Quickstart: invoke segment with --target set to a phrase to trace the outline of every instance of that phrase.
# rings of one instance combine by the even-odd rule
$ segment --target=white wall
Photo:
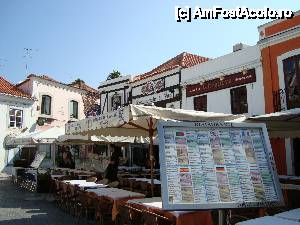
[[[201,81],[210,80],[222,76],[224,76],[250,69],[255,68],[256,78],[256,82],[245,85],[247,89],[248,115],[247,113],[246,116],[265,114],[265,107],[263,83],[263,75],[262,66],[260,60],[260,52],[258,46],[252,46],[236,52],[231,53],[215,59],[182,70],[182,83],[186,85],[199,83]],[[207,111],[214,112],[231,113],[231,108],[230,89],[239,87],[237,86],[228,88],[207,93],[200,95],[207,95]],[[183,109],[194,109],[194,97],[198,97],[199,95],[188,97],[183,92],[182,105]]]
[[[239,51],[230,53],[226,55],[204,62],[188,68],[182,70],[182,82],[195,83],[203,78],[206,79],[211,79],[215,77],[219,77],[223,75],[222,72],[226,74],[232,74],[238,72],[240,72],[242,68],[249,69],[253,67],[253,65],[260,63],[260,56],[261,56],[259,48],[255,45],[256,46],[251,46]]]
[[[142,95],[142,87],[147,84],[147,82],[153,81],[155,82],[156,80],[165,79],[165,88],[171,87],[179,84],[179,68],[175,68],[175,69],[159,74],[141,80],[136,82],[132,83],[132,94],[133,98],[132,103],[135,104],[144,104],[149,105],[156,102],[162,101],[173,98],[173,93],[172,93],[168,90],[160,92],[147,95]],[[179,93],[179,89],[175,89],[174,92],[174,96],[175,96]],[[168,107],[173,103],[169,103],[165,105]],[[136,96],[141,96],[137,98],[133,97]],[[177,103],[175,103],[172,105],[177,105]],[[180,109],[180,103],[179,105],[178,109],[179,107]]]
[[[128,75],[129,76],[124,76],[110,80],[105,81],[101,82],[99,88],[98,87],[99,92],[101,95],[101,112],[104,113],[111,112],[112,110],[112,96],[116,93],[121,96],[121,104],[125,104],[127,101],[129,93],[131,89],[130,88],[126,88],[125,93],[125,99],[124,96],[124,87],[126,86],[130,87],[129,82],[130,80],[131,82],[132,76]],[[106,100],[106,93],[108,93],[108,97]],[[103,87],[100,86],[105,86]]]
[[[21,98],[4,96],[5,95],[0,95],[0,150],[0,173],[4,169],[7,164],[8,158],[12,158],[12,154],[16,154],[18,149],[14,149],[10,151],[4,149],[4,138],[9,134],[16,134],[20,133],[25,127],[28,130],[34,126],[35,120],[32,118],[31,113],[31,107],[33,103],[33,101],[26,100]],[[17,128],[9,128],[9,109],[11,108],[19,109],[23,110],[23,126],[21,129]]]
[[[106,93],[106,92],[102,93],[101,94],[101,113],[103,109],[103,113],[110,112],[112,111],[112,98],[115,93],[116,93],[121,96],[121,104],[123,104],[127,103],[128,97],[130,90],[128,87],[125,91],[125,99],[124,96],[124,90],[118,90],[119,88],[118,86],[122,86],[120,85],[117,86],[114,88],[118,91],[115,91],[110,86],[110,92]],[[122,84],[123,87],[122,88],[126,85],[127,87],[127,82],[126,84]],[[107,97],[108,96],[106,100],[106,95],[107,93]]]
[[[63,126],[66,122],[70,120],[70,111],[69,106],[70,108],[69,101],[73,100],[78,102],[78,119],[80,120],[85,118],[84,111],[84,106],[82,97],[81,93],[85,92],[84,91],[64,85],[58,84],[40,79],[36,78],[33,78],[19,86],[20,89],[27,93],[31,94],[31,96],[38,100],[34,103],[32,116],[37,120],[37,118],[45,115],[41,115],[41,109],[42,95],[47,95],[51,96],[52,100],[51,105],[51,116],[44,116],[55,119],[51,126],[57,125],[58,126]]]

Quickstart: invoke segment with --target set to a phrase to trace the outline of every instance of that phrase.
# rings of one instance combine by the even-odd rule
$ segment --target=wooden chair
[[[78,200],[78,194],[80,190],[80,188],[76,185],[68,185],[68,209],[69,211],[72,215],[76,216],[76,207]]]
[[[113,200],[104,196],[103,196],[99,198],[100,202],[99,206],[100,216],[100,224],[102,225],[106,225],[113,224],[112,217]]]
[[[148,211],[144,211],[143,216],[143,224],[146,225],[174,225],[176,224],[176,220],[174,219],[170,219],[161,215]]]
[[[94,222],[95,220],[95,209],[93,204],[93,200],[95,195],[91,194],[81,190],[79,190],[78,193],[76,207],[76,211],[75,215],[77,216],[78,222],[79,224],[80,219],[84,218],[83,219],[85,220],[85,224],[87,224],[90,222]]]
[[[68,187],[67,183],[61,182],[60,183],[61,194],[60,197],[60,204],[62,208],[63,209],[67,211],[68,211],[68,203],[69,205],[68,198]]]
[[[62,191],[60,187],[60,181],[58,180],[54,180],[54,194],[55,202],[60,206],[62,205],[60,205],[61,203],[61,199]]]
[[[143,211],[129,205],[126,205],[126,206],[128,209],[129,218],[128,223],[130,225],[140,225],[144,223],[142,223],[143,215]]]

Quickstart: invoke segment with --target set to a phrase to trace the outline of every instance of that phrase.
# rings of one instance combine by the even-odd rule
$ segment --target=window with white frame
[[[70,118],[73,118],[78,119],[78,102],[73,100],[71,101],[70,102]]]
[[[23,110],[17,109],[10,109],[9,112],[9,127],[17,128],[21,128],[23,123]]]

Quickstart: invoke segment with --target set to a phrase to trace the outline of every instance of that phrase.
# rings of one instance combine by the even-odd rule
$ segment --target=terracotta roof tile
[[[83,81],[75,81],[70,84],[67,85],[70,86],[75,87],[92,93],[97,93],[99,92],[95,89],[91,87],[84,83],[86,82]]]
[[[139,75],[135,77],[134,78],[132,82],[135,82],[155,75],[158,74],[171,70],[177,67],[187,68],[201,63],[209,60],[209,58],[204,57],[189,53],[185,52],[184,52],[180,54],[171,59],[152,70],[146,73]]]
[[[5,77],[0,76],[0,93],[14,96],[18,97],[29,98],[27,99],[32,99],[32,97],[28,94],[19,89],[14,85],[12,84],[4,78]]]
[[[40,75],[30,74],[27,78],[27,79],[22,82],[16,85],[18,86],[30,79],[30,77],[35,77],[49,81],[63,85],[76,88],[82,90],[94,93],[99,91],[87,85],[83,82],[81,83],[83,84],[79,84],[75,81],[70,84],[66,84],[62,82],[56,80],[46,75]]]

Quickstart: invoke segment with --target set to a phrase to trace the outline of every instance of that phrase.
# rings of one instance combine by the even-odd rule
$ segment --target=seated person
[[[72,155],[70,151],[64,151],[62,155],[62,160],[59,166],[59,167],[66,168],[75,169],[75,163],[72,158]]]
[[[103,184],[108,184],[113,182],[118,181],[117,173],[118,174],[119,159],[121,155],[121,152],[119,148],[116,147],[115,146],[112,154],[108,165],[106,169],[104,178],[106,178],[99,182]]]

